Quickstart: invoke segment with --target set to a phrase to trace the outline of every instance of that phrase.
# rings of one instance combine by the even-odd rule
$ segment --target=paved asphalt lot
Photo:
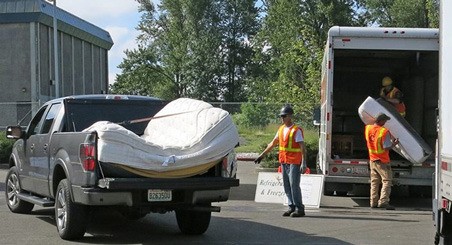
[[[203,236],[185,236],[180,233],[173,213],[161,214],[150,214],[138,221],[128,221],[118,215],[99,210],[94,212],[87,232],[82,240],[75,242],[62,241],[57,234],[52,209],[35,208],[31,215],[14,214],[9,211],[5,203],[4,191],[5,165],[0,166],[0,244],[160,244],[408,244],[433,244],[434,230],[432,219],[431,202],[430,198],[421,198],[393,197],[393,203],[398,209],[394,211],[378,210],[370,210],[368,206],[368,197],[322,197],[320,209],[308,209],[306,217],[300,218],[280,217],[287,208],[280,204],[256,203],[254,198],[258,173],[254,164],[250,162],[239,162],[239,169],[237,175],[240,180],[241,186],[232,189],[230,200],[216,205],[222,208],[221,213],[213,213],[210,228]]]

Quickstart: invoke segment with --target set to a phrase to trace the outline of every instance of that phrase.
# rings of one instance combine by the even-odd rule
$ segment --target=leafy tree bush
[[[270,114],[272,113],[268,111],[268,106],[264,104],[259,104],[245,103],[241,105],[241,113],[234,116],[234,121],[239,125],[244,127],[253,128],[262,128],[268,125],[270,122],[269,118],[274,118]]]
[[[12,149],[12,147],[14,143],[14,141],[6,138],[5,133],[4,131],[0,132],[0,163],[7,163],[9,159]]]

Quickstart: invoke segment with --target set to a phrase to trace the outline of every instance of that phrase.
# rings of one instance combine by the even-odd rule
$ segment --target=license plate
[[[171,190],[149,189],[151,190],[148,190],[148,201],[154,202],[167,201],[171,201],[172,199],[172,194]]]

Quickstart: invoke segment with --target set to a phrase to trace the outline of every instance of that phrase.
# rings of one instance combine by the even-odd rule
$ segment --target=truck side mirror
[[[6,130],[6,137],[9,139],[18,139],[22,138],[23,134],[23,130],[22,130],[21,126],[8,126]]]
[[[319,126],[320,124],[320,119],[321,121],[320,114],[320,107],[316,107],[315,109],[314,107],[313,116],[313,123],[315,126]]]

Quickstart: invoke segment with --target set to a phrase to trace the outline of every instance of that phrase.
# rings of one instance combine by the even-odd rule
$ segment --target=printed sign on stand
[[[260,172],[258,176],[257,186],[255,196],[255,202],[270,203],[279,203],[287,205],[287,198],[284,191],[283,182],[281,173],[269,172]],[[320,208],[320,203],[321,197],[323,190],[323,175],[306,174],[301,176],[300,181],[300,188],[301,188],[303,204],[307,207],[316,208]]]

